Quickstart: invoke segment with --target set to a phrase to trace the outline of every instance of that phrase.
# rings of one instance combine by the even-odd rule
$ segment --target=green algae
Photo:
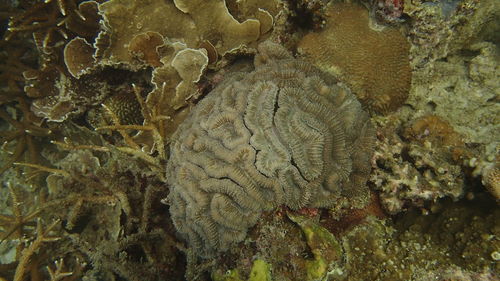
[[[311,219],[296,215],[288,214],[289,218],[300,226],[305,236],[307,244],[314,256],[312,260],[305,260],[305,269],[307,273],[307,280],[323,280],[329,271],[334,271],[343,255],[343,251],[339,242],[332,233]]]
[[[261,259],[256,259],[253,263],[249,277],[246,281],[272,281],[271,272],[271,265],[265,261]],[[218,272],[212,272],[212,281],[241,281],[245,280],[240,275],[240,269],[232,269],[222,274]]]
[[[271,265],[267,263],[263,260],[258,259],[254,261],[250,274],[248,281],[270,281],[272,280],[271,275]]]

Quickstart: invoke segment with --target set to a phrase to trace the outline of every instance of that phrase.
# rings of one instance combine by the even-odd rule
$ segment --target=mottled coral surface
[[[409,50],[410,46],[406,39],[396,28],[386,27],[381,30],[376,30],[370,26],[368,11],[362,6],[358,4],[336,3],[331,3],[327,9],[326,16],[326,26],[322,31],[309,33],[301,40],[298,46],[299,51],[324,71],[341,74],[343,80],[349,84],[362,103],[372,110],[379,113],[386,113],[395,110],[401,106],[408,96],[411,83],[411,71],[409,57]]]
[[[198,255],[207,256],[228,248],[232,243],[243,240],[249,227],[254,225],[262,212],[284,204],[294,209],[307,206],[314,207],[359,207],[365,204],[369,196],[365,183],[370,169],[369,161],[372,154],[374,139],[374,129],[360,104],[349,91],[321,77],[321,73],[309,64],[295,59],[280,46],[270,43],[263,43],[259,48],[260,53],[255,58],[255,70],[250,73],[236,73],[229,77],[201,101],[172,138],[171,157],[167,167],[167,176],[170,187],[169,202],[172,219],[178,231]]]

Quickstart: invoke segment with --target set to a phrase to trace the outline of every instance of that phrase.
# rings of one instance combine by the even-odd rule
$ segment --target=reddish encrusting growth
[[[373,0],[373,8],[375,12],[377,19],[388,23],[392,23],[401,21],[401,17],[403,13],[404,7],[404,2],[400,0]]]
[[[381,219],[386,217],[387,215],[384,211],[380,203],[379,195],[375,192],[371,192],[371,198],[368,205],[366,207],[358,209],[352,209],[339,219],[333,218],[327,210],[322,212],[320,220],[322,226],[329,230],[332,234],[337,235],[341,234],[357,225],[363,223],[366,217],[371,215]]]

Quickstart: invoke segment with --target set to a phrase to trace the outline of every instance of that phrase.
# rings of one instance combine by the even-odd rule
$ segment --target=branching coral
[[[32,222],[38,215],[41,209],[29,210],[24,210],[26,205],[21,197],[12,185],[8,186],[11,199],[11,205],[12,215],[8,215],[0,214],[0,227],[2,228],[0,240],[2,242],[13,237],[19,238],[26,234],[24,230],[25,225]],[[26,214],[24,213],[29,212]]]
[[[380,113],[386,113],[395,110],[401,106],[408,96],[411,82],[411,73],[409,57],[409,45],[405,37],[395,28],[386,28],[378,32],[370,28],[369,23],[368,11],[361,6],[354,4],[342,4],[336,3],[329,6],[327,13],[327,23],[323,31],[307,34],[299,43],[298,50],[307,56],[312,62],[325,71],[341,74],[343,80],[350,84],[358,98],[370,109]]]
[[[39,2],[34,4],[23,13],[13,17],[9,23],[8,33],[5,39],[9,40],[14,37],[17,33],[26,32],[32,32],[37,46],[42,51],[50,53],[54,50],[50,49],[55,46],[61,41],[71,39],[75,34],[86,38],[91,39],[96,35],[99,28],[97,10],[97,2],[93,1],[88,1],[78,4],[79,1],[73,0],[59,0],[55,1],[49,0],[50,1]]]
[[[24,280],[24,276],[29,268],[30,270],[30,260],[41,247],[43,243],[58,241],[61,237],[54,236],[49,234],[60,221],[56,220],[44,229],[40,220],[37,220],[36,235],[36,239],[20,254],[22,255],[17,266],[14,277],[14,281],[20,281]]]
[[[128,280],[137,280],[140,275],[155,281],[171,271],[166,264],[175,262],[172,240],[163,228],[167,218],[158,219],[157,208],[165,209],[158,199],[166,195],[161,183],[156,175],[156,171],[148,169],[149,163],[128,156],[128,150],[123,153],[121,148],[108,145],[97,133],[78,126],[67,126],[61,133],[68,136],[73,142],[57,143],[60,148],[69,151],[65,157],[52,159],[57,168],[51,168],[35,165],[29,166],[51,174],[47,178],[47,193],[41,206],[43,216],[55,216],[61,220],[64,231],[58,246],[50,251],[51,256],[60,256],[79,257],[90,265],[77,274],[77,278],[83,274],[90,276],[104,275],[107,280],[115,280],[115,275]],[[155,248],[154,243],[163,244]]]
[[[60,220],[55,220],[48,226],[44,229],[42,226],[41,214],[47,206],[32,204],[37,202],[31,202],[31,198],[25,193],[21,194],[22,189],[18,186],[7,185],[11,196],[11,207],[12,215],[6,215],[0,214],[1,243],[7,240],[15,241],[19,239],[22,242],[18,244],[16,259],[13,264],[15,269],[0,273],[5,277],[12,270],[12,280],[23,281],[28,273],[32,276],[32,280],[39,280],[41,277],[39,270],[40,262],[40,258],[46,255],[45,250],[42,250],[44,243],[58,241],[61,237],[54,235],[56,226],[60,223]],[[64,274],[60,271],[61,267],[56,265],[57,268],[55,272],[49,268],[49,273],[51,277],[59,276],[59,279],[50,279],[53,280],[62,280],[62,275],[69,276],[68,273]],[[34,223],[36,219],[36,228],[32,230]]]
[[[361,106],[349,91],[334,84],[309,64],[296,60],[277,44],[263,43],[259,48],[260,53],[255,59],[256,70],[250,73],[235,73],[223,82],[198,104],[194,111],[183,123],[172,138],[171,155],[167,168],[167,179],[171,189],[168,200],[173,221],[181,236],[188,241],[193,251],[200,256],[209,256],[219,251],[225,250],[234,242],[240,241],[245,237],[247,229],[255,224],[262,210],[270,210],[283,204],[295,209],[306,206],[317,207],[362,207],[366,202],[369,195],[365,183],[370,169],[369,165],[374,139],[374,132],[367,114],[361,110]]]
[[[36,144],[35,137],[43,136],[47,136],[52,132],[48,129],[35,124],[39,122],[34,120],[37,118],[30,112],[28,106],[24,100],[20,99],[14,112],[16,116],[11,116],[4,108],[0,108],[0,118],[4,120],[10,125],[12,129],[0,132],[0,143],[1,141],[6,149],[10,144],[14,145],[14,149],[11,153],[11,156],[7,162],[2,165],[0,169],[0,175],[14,163],[20,160],[27,151],[31,162],[38,162],[38,148]],[[18,110],[23,113],[21,115],[17,116]]]
[[[0,40],[0,104],[4,104],[13,101],[23,96],[22,90],[22,85],[24,81],[23,72],[31,69],[31,67],[25,62],[27,55],[30,51],[28,45],[22,40],[18,40],[11,42]]]

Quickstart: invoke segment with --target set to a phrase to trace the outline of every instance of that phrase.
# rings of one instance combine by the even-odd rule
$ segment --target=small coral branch
[[[55,268],[56,269],[53,269],[49,266],[47,266],[47,270],[49,274],[50,278],[50,281],[59,281],[65,278],[66,277],[73,275],[73,272],[68,272],[64,270],[64,261],[65,260],[61,259],[54,262]]]
[[[27,163],[15,162],[17,163],[12,163],[17,166],[21,166],[30,167],[36,169],[35,171],[31,172],[30,171],[29,178],[31,178],[37,175],[41,172],[46,172],[54,174],[59,174],[63,176],[68,177],[70,176],[69,173],[63,170],[51,168],[36,164]]]
[[[84,37],[91,37],[95,36],[98,26],[97,3],[93,1],[84,1],[85,3],[76,3],[83,1],[68,0],[58,0],[56,1],[49,0],[36,3],[32,5],[25,11],[11,16],[8,29],[4,39],[10,41],[17,35],[21,33],[29,32],[33,34],[34,41],[38,48],[50,53],[50,48],[59,46],[61,41],[69,40],[75,34]]]
[[[26,215],[23,214],[21,207],[25,205],[21,200],[11,184],[7,184],[12,202],[12,210],[13,216],[7,215],[0,215],[0,226],[5,230],[2,234],[0,238],[0,243],[5,240],[13,234],[16,234],[16,237],[22,237],[24,233],[22,227],[27,223],[31,221],[36,217],[37,217],[41,210],[41,208],[37,208]]]
[[[56,241],[60,239],[60,237],[50,236],[50,233],[54,228],[61,220],[56,220],[52,223],[44,230],[40,218],[37,222],[36,231],[37,235],[35,240],[25,249],[21,252],[21,257],[17,266],[14,277],[14,281],[23,281],[26,271],[30,269],[30,262],[37,253],[41,247],[43,243]]]
[[[131,137],[127,134],[126,129],[122,129],[121,126],[119,119],[113,111],[107,106],[103,104],[104,109],[109,113],[114,124],[113,126],[106,126],[106,127],[117,130],[121,135],[125,141],[128,146],[135,149],[140,149],[139,145],[133,141]],[[100,128],[96,128],[96,130],[102,130],[101,126]]]
[[[166,156],[165,143],[156,123],[168,117],[153,115],[146,105],[140,94],[140,89],[135,85],[133,85],[134,93],[139,104],[144,118],[144,125],[136,125],[132,124],[128,125],[124,124],[120,124],[120,120],[114,111],[103,103],[103,106],[111,118],[113,125],[102,126],[95,129],[96,131],[109,130],[114,130],[118,131],[124,140],[127,146],[117,146],[116,149],[123,152],[140,159],[147,163],[155,169],[158,169],[161,165],[160,161],[166,160]],[[134,140],[127,132],[127,130],[135,130],[145,132],[150,132],[153,140],[154,146],[158,154],[158,157],[153,157],[148,153],[144,152],[140,145],[134,141]]]
[[[42,137],[50,135],[52,133],[49,129],[41,127],[35,124],[35,121],[33,116],[26,101],[19,99],[18,103],[14,109],[22,111],[23,116],[21,120],[17,120],[9,115],[9,114],[4,108],[0,109],[0,118],[7,122],[13,129],[0,132],[0,141],[4,150],[7,150],[7,147],[10,143],[15,141],[14,151],[10,152],[11,156],[0,168],[0,174],[1,174],[11,167],[16,162],[27,152],[31,162],[38,163],[38,149],[35,143],[34,137]]]
[[[65,142],[52,141],[51,143],[56,145],[65,150],[84,150],[88,149],[96,151],[104,152],[108,152],[111,150],[108,148],[103,146],[91,145],[78,145],[72,144],[66,137],[64,141]]]

